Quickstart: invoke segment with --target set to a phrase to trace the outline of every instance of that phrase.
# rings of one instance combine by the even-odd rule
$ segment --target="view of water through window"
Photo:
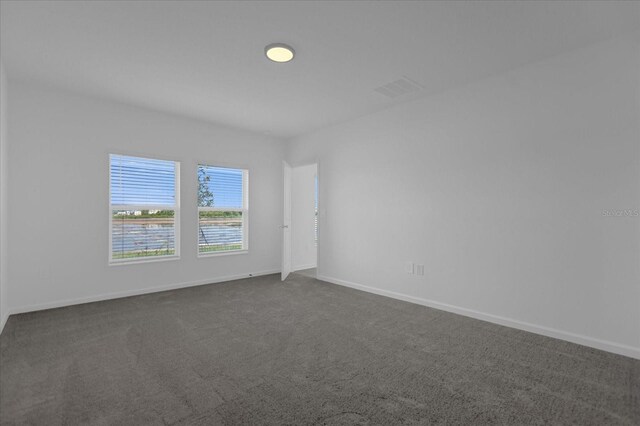
[[[166,218],[137,218],[132,215],[126,216],[122,215],[114,215],[112,229],[113,259],[122,259],[155,256],[163,256],[175,254],[175,229],[172,217]],[[242,248],[243,239],[241,218],[221,219],[204,218],[199,223],[199,252],[208,252],[237,250]]]

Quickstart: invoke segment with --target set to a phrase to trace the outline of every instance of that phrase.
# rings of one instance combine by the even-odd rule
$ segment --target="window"
[[[242,252],[248,250],[248,170],[227,168],[204,165],[199,165],[197,170],[198,184],[198,255],[213,255],[225,253]]]
[[[134,261],[179,257],[179,194],[179,162],[110,154],[110,263],[124,263]]]

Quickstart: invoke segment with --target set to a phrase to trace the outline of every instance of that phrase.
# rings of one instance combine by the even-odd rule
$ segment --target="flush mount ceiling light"
[[[265,54],[267,58],[274,62],[281,63],[285,63],[290,61],[294,58],[295,52],[292,47],[282,43],[273,43],[265,47]]]

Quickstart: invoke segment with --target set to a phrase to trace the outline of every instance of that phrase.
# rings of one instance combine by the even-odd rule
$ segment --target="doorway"
[[[291,247],[283,249],[283,256],[290,256],[290,271],[308,277],[316,277],[318,253],[318,171],[317,163],[295,167],[291,167],[290,173],[285,173],[285,178],[290,175],[290,198],[289,203],[285,203],[285,210],[290,204],[290,214],[285,211],[285,223],[289,217],[290,227],[284,230],[289,231],[288,240],[285,244],[289,243]],[[283,258],[283,264],[288,263]]]

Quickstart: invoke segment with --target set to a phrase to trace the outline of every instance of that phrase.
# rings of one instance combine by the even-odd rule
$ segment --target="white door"
[[[291,271],[291,197],[292,175],[292,170],[290,165],[285,161],[283,161],[284,191],[284,208],[282,230],[283,239],[282,250],[282,281],[285,280]]]

